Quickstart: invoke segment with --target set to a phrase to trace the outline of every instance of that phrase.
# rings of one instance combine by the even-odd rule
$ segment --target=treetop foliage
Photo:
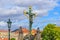
[[[42,35],[42,40],[60,40],[60,35],[59,37],[60,33],[58,30],[57,32],[57,29],[56,24],[49,24],[46,26],[45,27],[43,30]],[[55,31],[55,29],[56,29],[56,30]]]

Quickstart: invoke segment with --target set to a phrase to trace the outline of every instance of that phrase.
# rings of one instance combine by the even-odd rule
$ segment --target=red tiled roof
[[[25,28],[22,29],[23,33],[28,33],[29,31]]]
[[[33,28],[32,33],[36,33],[36,30],[34,29]]]
[[[0,32],[8,32],[8,30],[0,30]]]
[[[25,28],[22,29],[23,33],[30,33],[28,32],[30,31]],[[36,32],[36,30],[34,28],[31,32],[35,34]],[[14,32],[17,33],[18,33],[18,29],[17,31]]]
[[[0,38],[0,40],[8,40],[8,38]]]
[[[28,33],[29,31],[25,28],[22,29],[23,33]],[[17,31],[14,32],[17,33],[18,33],[18,29]]]

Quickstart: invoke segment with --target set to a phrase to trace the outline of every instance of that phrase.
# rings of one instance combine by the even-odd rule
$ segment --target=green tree
[[[58,35],[60,35],[58,31],[54,30],[55,27],[56,29],[56,25],[54,24],[49,24],[43,29],[42,36],[42,40],[59,40],[60,38],[60,36]]]
[[[15,40],[15,38],[11,38],[11,40]]]

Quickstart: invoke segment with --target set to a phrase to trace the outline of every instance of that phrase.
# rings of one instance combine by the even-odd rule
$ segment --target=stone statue
[[[36,36],[36,40],[40,40],[41,36],[40,31],[38,26]]]
[[[22,27],[20,27],[19,30],[18,40],[23,40],[23,34]]]

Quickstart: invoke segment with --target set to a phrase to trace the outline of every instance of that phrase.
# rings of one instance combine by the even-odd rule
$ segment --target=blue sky
[[[32,10],[34,10],[31,12],[36,14],[36,17],[34,18],[34,22],[32,26],[33,29],[36,29],[38,26],[42,31],[43,29],[46,25],[50,23],[55,24],[58,26],[60,26],[60,0],[0,0],[0,29],[4,29],[7,30],[8,29],[7,25],[6,21],[7,22],[9,18],[11,19],[12,23],[11,31],[12,30],[18,29],[21,25],[23,28],[27,28],[28,30],[29,26],[28,22],[29,24],[28,17],[26,17],[23,13],[24,10],[28,11],[28,7],[31,6],[32,6]]]

